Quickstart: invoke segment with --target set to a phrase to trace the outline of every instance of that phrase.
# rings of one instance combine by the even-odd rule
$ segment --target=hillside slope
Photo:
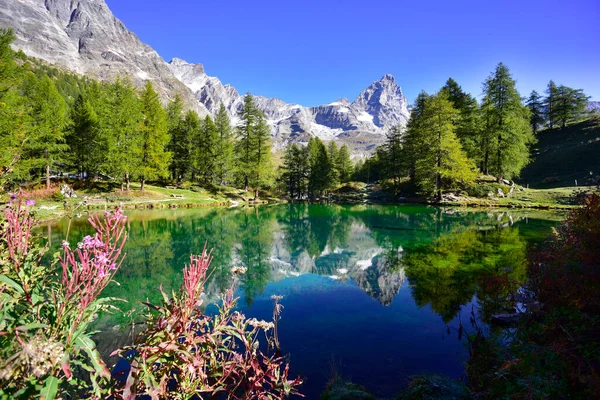
[[[587,184],[592,171],[594,176],[600,175],[600,117],[596,117],[589,120],[560,129],[546,130],[539,133],[538,138],[539,142],[534,151],[533,162],[522,171],[520,182],[524,185],[528,184],[532,187],[541,188],[548,188],[574,186],[576,179],[579,186]]]

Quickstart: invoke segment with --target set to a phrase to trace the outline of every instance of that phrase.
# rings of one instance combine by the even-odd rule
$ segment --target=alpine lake
[[[203,303],[207,313],[214,313],[221,294],[237,279],[238,309],[250,318],[271,320],[273,309],[272,295],[282,295],[283,313],[279,325],[279,337],[283,353],[289,355],[292,376],[300,375],[305,379],[300,391],[309,399],[318,399],[333,374],[359,384],[379,396],[388,397],[400,392],[412,376],[420,373],[443,374],[455,379],[463,376],[468,355],[464,337],[471,329],[471,316],[484,326],[494,313],[503,312],[502,293],[486,291],[485,281],[501,274],[519,282],[525,281],[528,249],[544,241],[565,215],[543,211],[461,209],[406,205],[394,206],[360,205],[349,206],[286,204],[254,207],[128,211],[128,237],[125,260],[115,278],[118,284],[110,284],[102,295],[126,300],[114,304],[123,311],[100,316],[94,326],[99,349],[106,355],[119,347],[132,344],[132,329],[138,332],[147,308],[141,301],[159,305],[163,299],[159,287],[168,293],[179,288],[183,281],[182,270],[192,254],[200,254],[206,244],[214,257]],[[51,252],[58,249],[67,232],[68,220],[41,225],[39,230],[50,237]],[[73,245],[92,232],[86,217],[72,220],[69,240]],[[247,266],[247,273],[234,278],[230,271],[233,266]]]

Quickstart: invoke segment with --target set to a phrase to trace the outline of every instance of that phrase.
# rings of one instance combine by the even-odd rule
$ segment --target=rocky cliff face
[[[151,80],[164,100],[171,98],[177,93],[182,94],[187,106],[203,114],[207,113],[205,107],[195,99],[191,91],[177,79],[173,75],[164,61],[151,47],[143,43],[116,18],[103,0],[0,0],[0,27],[12,27],[17,37],[13,47],[23,50],[27,54],[73,71],[103,80],[113,80],[117,75],[129,77],[137,86],[141,86],[147,80]]]
[[[409,118],[408,103],[392,75],[384,75],[380,80],[375,82],[363,91],[352,103],[347,99],[341,99],[325,105],[314,107],[306,107],[296,104],[289,104],[275,98],[256,97],[257,104],[265,113],[272,128],[272,136],[277,146],[281,147],[290,142],[303,143],[313,136],[326,140],[334,140],[347,144],[358,155],[368,154],[377,144],[383,143],[386,131],[391,127],[398,125],[405,126]],[[237,120],[237,113],[242,106],[243,97],[232,86],[223,84],[218,78],[207,75],[202,65],[188,63],[180,59],[174,59],[169,64],[170,71],[193,92],[198,100],[212,113],[216,113],[221,103],[225,105],[234,121]]]
[[[113,80],[117,75],[129,77],[136,85],[141,86],[147,80],[152,81],[165,101],[174,97],[177,92],[182,95],[187,107],[194,109],[203,115],[216,113],[222,103],[226,106],[235,124],[243,99],[234,87],[222,83],[218,78],[207,75],[202,65],[188,63],[180,59],[174,59],[168,64],[149,46],[143,43],[116,18],[103,0],[0,0],[0,27],[13,27],[17,37],[13,47],[23,50],[26,54],[74,71],[104,80]],[[316,107],[306,107],[296,104],[288,104],[279,99],[256,96],[256,102],[265,113],[272,128],[272,137],[276,148],[281,148],[291,142],[306,143],[312,136],[347,144],[356,155],[366,155],[384,140],[386,131],[393,125],[405,125],[409,116],[408,103],[392,75],[385,75],[360,93],[354,102],[344,99]]]

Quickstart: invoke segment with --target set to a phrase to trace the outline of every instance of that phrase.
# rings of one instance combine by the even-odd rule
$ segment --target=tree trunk
[[[126,189],[128,193],[130,190],[130,179],[129,172],[126,172]]]
[[[141,180],[141,192],[144,192],[145,184],[145,177],[146,176],[142,175]]]
[[[259,197],[259,190],[257,187],[255,190],[255,201],[258,201]]]
[[[46,166],[46,189],[49,190],[50,188],[50,166],[48,163]]]

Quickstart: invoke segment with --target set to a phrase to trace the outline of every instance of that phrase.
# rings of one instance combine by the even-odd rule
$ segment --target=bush
[[[6,208],[0,232],[0,398],[92,398],[130,399],[134,396],[148,395],[154,398],[263,398],[282,399],[296,392],[300,379],[288,380],[289,366],[281,356],[266,356],[258,347],[258,334],[262,331],[271,345],[269,349],[278,350],[277,325],[282,307],[275,296],[274,322],[256,321],[234,311],[233,285],[224,297],[219,314],[214,317],[205,316],[198,310],[211,259],[206,250],[199,256],[191,256],[189,265],[184,268],[184,286],[170,298],[165,293],[162,306],[149,305],[153,311],[148,316],[147,327],[133,347],[123,350],[132,365],[124,382],[114,380],[97,350],[88,328],[101,312],[117,311],[112,304],[115,299],[100,298],[101,292],[113,279],[123,260],[122,251],[126,238],[126,218],[120,209],[106,213],[104,219],[94,215],[89,220],[96,233],[85,237],[73,250],[66,239],[62,244],[62,250],[55,254],[51,265],[46,265],[41,262],[47,248],[41,247],[31,234],[34,218],[30,201],[24,201],[22,194]],[[234,272],[243,273],[245,269],[237,267]]]
[[[470,343],[470,356],[467,371],[471,385],[484,398],[512,397],[535,398],[594,398],[600,390],[600,365],[597,358],[600,353],[600,252],[600,195],[594,194],[585,199],[584,207],[573,211],[545,245],[532,253],[529,264],[527,282],[523,291],[529,296],[524,301],[530,305],[530,311],[524,314],[515,331],[511,333],[502,331],[501,335],[509,334],[510,339],[500,336],[486,337],[480,328],[472,337]]]

